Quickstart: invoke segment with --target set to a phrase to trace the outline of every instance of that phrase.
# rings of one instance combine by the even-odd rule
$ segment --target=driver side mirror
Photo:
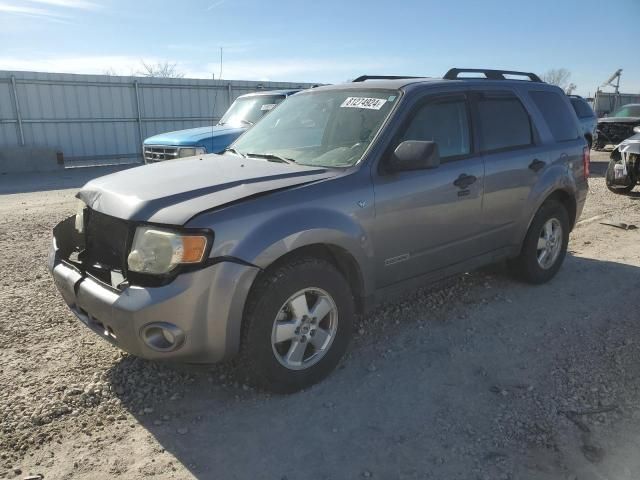
[[[397,146],[392,155],[388,164],[388,171],[395,172],[437,168],[440,164],[440,157],[437,143],[430,141],[422,141],[408,140],[402,142]]]

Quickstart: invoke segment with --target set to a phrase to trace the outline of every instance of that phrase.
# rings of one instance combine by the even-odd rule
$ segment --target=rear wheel
[[[348,283],[331,263],[315,258],[301,258],[267,272],[258,282],[248,302],[243,325],[243,342],[241,348],[241,364],[248,381],[255,386],[279,393],[290,393],[311,386],[326,377],[336,366],[346,349],[351,335],[355,311],[354,300]]]
[[[553,278],[561,266],[566,254],[570,227],[568,214],[566,209],[561,203],[551,200],[544,203],[535,215],[527,233],[518,257],[510,262],[510,266],[514,274],[519,278],[529,283],[538,284],[544,283]]]

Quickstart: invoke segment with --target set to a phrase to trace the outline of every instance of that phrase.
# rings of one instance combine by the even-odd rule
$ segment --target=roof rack
[[[463,79],[466,77],[459,77],[460,73],[483,73],[487,79],[496,80],[507,80],[506,75],[515,75],[527,77],[533,82],[545,83],[536,74],[528,72],[510,71],[502,70],[480,69],[456,68],[452,68],[445,74],[443,78],[448,80]]]
[[[425,77],[407,76],[396,76],[374,75],[363,75],[356,78],[351,82],[363,82],[367,80],[391,80],[408,79],[423,78]]]

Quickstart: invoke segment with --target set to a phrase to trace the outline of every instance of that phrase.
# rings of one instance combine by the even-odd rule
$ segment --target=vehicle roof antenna
[[[215,88],[215,92],[213,105],[212,116],[212,126],[211,135],[213,138],[214,134],[214,128],[216,124],[215,124],[213,119],[215,119],[215,111],[217,100],[218,92],[221,86],[219,84],[219,86]],[[223,48],[221,45],[220,50],[220,66],[218,79],[219,83],[222,79],[222,70],[223,52]],[[211,152],[206,152],[209,153],[213,153]]]

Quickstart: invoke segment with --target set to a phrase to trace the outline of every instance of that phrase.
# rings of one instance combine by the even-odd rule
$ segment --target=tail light
[[[583,174],[585,179],[589,178],[590,172],[590,151],[589,147],[585,147],[583,150]]]

